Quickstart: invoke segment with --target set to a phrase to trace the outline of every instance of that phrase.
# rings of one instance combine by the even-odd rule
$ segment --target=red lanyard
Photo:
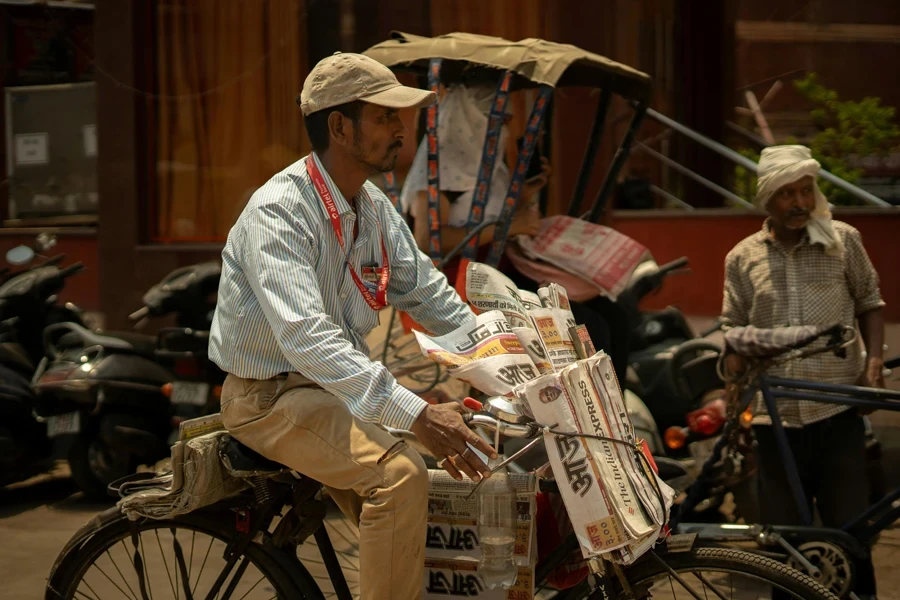
[[[387,306],[386,294],[390,273],[389,260],[385,245],[383,232],[381,232],[382,265],[374,297],[354,269],[345,250],[343,236],[338,212],[334,200],[312,155],[308,155],[306,162],[306,166],[308,174],[324,204],[335,233],[338,242],[345,257],[352,278],[366,302],[372,310],[378,311]]]

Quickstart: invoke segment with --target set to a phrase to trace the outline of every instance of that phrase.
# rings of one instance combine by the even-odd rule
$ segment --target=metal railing
[[[758,169],[757,163],[725,145],[715,141],[672,119],[652,109],[647,108],[646,116],[683,135],[755,174]],[[633,149],[648,154],[667,166],[692,179],[719,194],[731,203],[742,208],[753,208],[752,204],[746,199],[696,173],[669,157],[640,142],[636,142]],[[896,209],[900,208],[889,203],[861,188],[823,169],[818,172],[821,178],[868,205],[889,209]],[[683,209],[691,206],[667,191],[652,185],[651,191]],[[755,141],[765,143],[760,139]]]

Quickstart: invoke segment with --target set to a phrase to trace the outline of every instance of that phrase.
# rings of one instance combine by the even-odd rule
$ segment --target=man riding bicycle
[[[216,311],[210,334],[210,358],[228,373],[220,402],[223,423],[234,437],[262,455],[321,482],[344,513],[360,527],[361,598],[400,599],[421,597],[427,501],[427,473],[421,456],[382,428],[411,429],[450,474],[460,480],[462,472],[477,482],[490,471],[466,443],[493,457],[493,450],[464,424],[459,403],[432,406],[399,384],[382,364],[369,360],[364,338],[378,322],[378,311],[390,303],[436,334],[447,334],[475,317],[417,246],[410,230],[383,193],[366,178],[393,169],[406,132],[397,109],[425,106],[435,101],[434,93],[402,86],[389,69],[362,54],[338,53],[319,62],[307,77],[299,100],[313,152],[276,175],[256,191],[231,230],[223,254],[223,267]]]

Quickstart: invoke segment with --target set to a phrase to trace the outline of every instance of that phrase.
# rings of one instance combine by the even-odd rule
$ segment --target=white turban
[[[812,176],[814,180],[814,188],[815,204],[806,227],[811,243],[819,243],[824,246],[827,255],[840,256],[843,251],[843,242],[832,226],[832,216],[828,202],[820,190],[815,180],[821,167],[820,163],[812,157],[810,149],[799,145],[784,145],[763,148],[758,166],[758,175],[757,194],[754,200],[754,206],[765,211],[769,200],[777,190],[806,176]]]
[[[488,118],[495,94],[495,86],[470,86],[456,85],[451,87],[440,101],[438,112],[438,128],[439,176],[441,191],[463,192],[458,202],[468,206],[475,189],[488,122]],[[484,216],[487,220],[500,214],[510,180],[510,170],[503,160],[508,136],[508,127],[504,125],[501,131],[488,200]],[[413,205],[418,192],[427,190],[427,145],[422,139],[400,195],[400,203],[403,211],[408,212]],[[449,223],[453,226],[465,226],[463,223]]]

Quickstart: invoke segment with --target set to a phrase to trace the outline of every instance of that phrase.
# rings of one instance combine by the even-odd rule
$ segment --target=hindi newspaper
[[[585,439],[560,435],[546,431],[543,435],[548,458],[584,556],[588,557],[602,554],[627,545],[630,540],[618,514],[612,508],[601,479],[596,459],[589,449]],[[518,389],[517,394],[527,402],[537,422],[553,425],[555,430],[564,432],[577,431],[570,405],[569,397],[559,373],[552,373],[540,377]],[[578,511],[573,514],[572,507],[578,507]]]
[[[414,332],[423,354],[448,368],[451,376],[467,383],[486,394],[499,395],[509,395],[515,386],[537,377],[540,373],[511,327],[502,311],[489,311],[476,316],[474,320],[444,336],[433,337],[418,331]]]
[[[426,558],[457,559],[481,559],[481,549],[477,527],[477,495],[469,497],[475,485],[469,478],[458,482],[443,470],[429,470],[429,478]],[[509,473],[511,480],[517,491],[517,532],[513,555],[518,565],[528,565],[534,562],[536,499],[536,478],[534,474],[524,473]]]
[[[470,385],[474,388],[486,394],[491,395],[511,396],[515,387],[540,376],[538,369],[528,356],[507,354],[483,359],[450,372],[451,376]]]
[[[559,308],[542,308],[529,310],[528,314],[543,345],[548,359],[554,371],[559,371],[578,359],[575,346],[568,329],[575,326],[575,320],[570,310]]]
[[[559,308],[567,310],[571,309],[567,293],[564,287],[556,283],[551,283],[538,289],[538,295],[544,308]]]
[[[614,561],[629,564],[654,544],[667,518],[675,494],[641,461],[639,448],[608,355],[600,352],[588,359],[581,360],[557,373],[544,375],[516,389],[515,393],[528,404],[537,422],[552,425],[554,433],[546,430],[544,437],[549,460],[584,557],[610,553]],[[560,435],[564,433],[586,434],[610,438],[615,441]]]
[[[482,551],[477,526],[477,496],[469,497],[475,484],[469,480],[457,481],[443,470],[429,470],[428,512],[425,557],[426,564],[424,585],[425,599],[458,595],[476,598],[503,600],[523,600],[534,598],[534,570],[537,559],[536,514],[536,478],[534,474],[522,473],[509,473],[517,492],[517,532],[513,553],[519,572],[516,583],[508,590],[489,590],[476,572]]]
[[[528,327],[513,327],[512,330],[541,375],[552,371],[553,367],[548,358],[546,350],[539,334],[535,329]]]
[[[560,215],[542,219],[539,234],[535,237],[520,236],[517,241],[524,254],[534,260],[542,260],[578,277],[595,286],[598,290],[614,299],[625,289],[635,268],[648,253],[646,248],[634,240],[610,228],[567,216]]]
[[[501,311],[509,322],[511,327],[532,327],[530,320],[527,315],[527,310],[541,306],[540,299],[533,293],[520,291],[513,281],[496,269],[481,263],[473,262],[468,265],[466,276],[466,295],[469,303],[479,311]]]
[[[515,584],[507,590],[499,589],[488,589],[477,572],[478,561],[472,560],[458,561],[426,558],[423,583],[424,591],[423,600],[442,600],[447,598],[462,597],[480,600],[531,600],[535,597],[534,566],[527,567],[518,566],[518,574]]]
[[[474,304],[493,309],[478,315],[474,321],[445,336],[433,337],[416,332],[423,354],[446,366],[451,375],[490,395],[512,396],[525,403],[536,422],[545,426],[543,436],[551,469],[585,558],[600,555],[623,564],[630,564],[655,544],[666,523],[675,492],[659,479],[643,453],[644,444],[637,440],[609,357],[601,351],[589,356],[594,347],[583,326],[576,326],[565,289],[554,285],[541,287],[538,294],[527,296],[499,271],[478,263],[469,264],[467,291]],[[468,533],[454,531],[453,525],[436,521],[429,539],[443,547],[442,559],[459,560],[462,546],[472,541]]]
[[[526,355],[526,352],[503,313],[499,311],[490,311],[476,316],[474,320],[446,335],[433,337],[418,331],[413,331],[424,355],[452,370],[485,358],[506,354]]]

